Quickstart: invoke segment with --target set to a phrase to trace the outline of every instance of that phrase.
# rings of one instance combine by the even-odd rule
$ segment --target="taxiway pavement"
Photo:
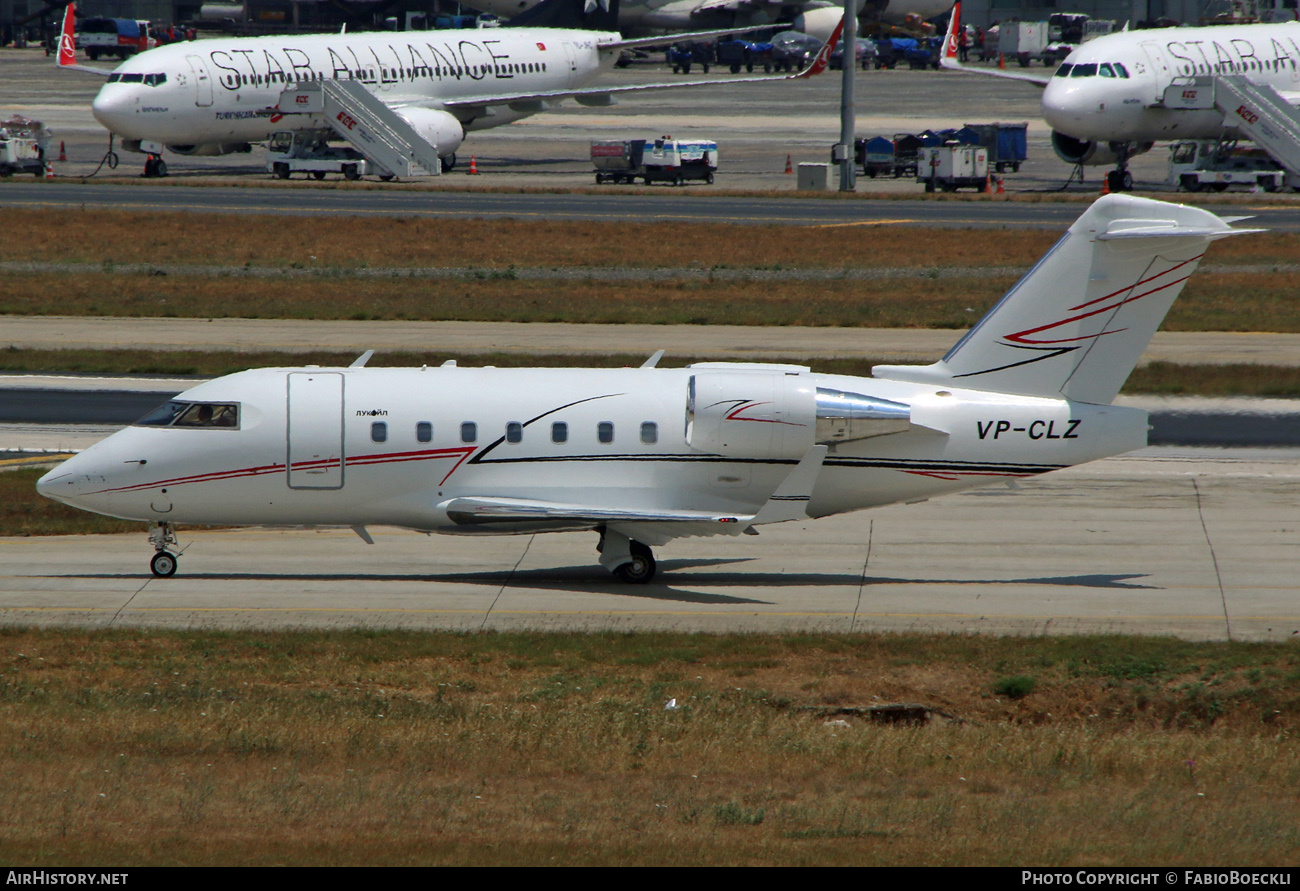
[[[929,502],[764,528],[760,537],[687,539],[656,550],[661,572],[650,586],[624,586],[595,564],[594,533],[485,538],[427,536],[375,528],[373,547],[346,530],[180,530],[180,571],[169,580],[149,576],[146,535],[0,538],[0,623],[82,627],[500,629],[865,632],[869,631],[1020,634],[1121,633],[1172,635],[1190,639],[1300,641],[1300,600],[1293,570],[1300,553],[1300,471],[1294,451],[1150,450],[1024,481],[1016,491],[1000,485]]]

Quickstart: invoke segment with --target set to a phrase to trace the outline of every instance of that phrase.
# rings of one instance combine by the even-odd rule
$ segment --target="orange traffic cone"
[[[478,175],[476,164],[476,158],[472,154],[471,161],[468,173],[470,175]]]
[[[61,141],[60,146],[60,151],[58,159],[61,162],[66,162],[67,160],[65,145],[63,141]]]
[[[999,55],[998,68],[1004,70],[1005,70],[1006,66],[1005,61],[1005,55],[1001,53]]]
[[[791,155],[788,154],[784,172],[786,174],[793,174],[792,161]]]
[[[44,179],[54,179],[54,173],[52,163],[46,162],[44,170]]]
[[[991,175],[986,172],[986,182],[984,187],[982,191],[986,194],[990,194],[993,190],[992,185],[992,179]]]
[[[996,194],[1005,194],[1004,182],[1004,178],[1002,176],[998,176],[997,181],[997,185]]]
[[[1111,194],[1109,183],[1110,179],[1109,175],[1103,175],[1101,192],[1099,193],[1103,196]]]

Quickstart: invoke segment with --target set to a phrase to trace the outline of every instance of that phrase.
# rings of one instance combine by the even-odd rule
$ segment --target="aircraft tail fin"
[[[874,377],[1029,396],[1061,398],[1106,405],[1113,400],[1211,242],[1225,236],[1263,230],[1230,228],[1229,222],[1205,210],[1131,196],[1111,195],[1097,200],[1049,251],[939,362],[929,366],[876,366]]]
[[[958,47],[958,35],[961,25],[960,21],[961,13],[961,2],[959,0],[954,5],[950,17],[949,24],[940,53],[940,63],[942,67],[960,67]]]
[[[844,23],[842,18],[829,38],[822,46],[812,63],[803,71],[797,74],[797,78],[809,78],[823,73],[829,65],[830,58],[842,35]]]
[[[531,8],[509,20],[506,24],[510,27],[536,27],[561,28],[613,32],[618,32],[619,0],[543,0]]]
[[[75,44],[75,3],[69,3],[66,7],[58,49],[57,62],[58,67],[71,67],[76,65]]]

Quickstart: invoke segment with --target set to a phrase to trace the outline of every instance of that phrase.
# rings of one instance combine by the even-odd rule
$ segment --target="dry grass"
[[[511,634],[66,632],[11,630],[0,634],[0,802],[0,859],[27,863],[200,864],[818,864],[1286,864],[1300,847],[1300,759],[1290,736],[1300,712],[1295,686],[1300,659],[1293,647],[1100,638],[1008,640],[978,638]],[[919,701],[961,719],[917,727],[827,723],[826,710],[882,701]],[[1032,674],[1038,689],[1019,701],[1005,701],[991,691],[1008,674]]]

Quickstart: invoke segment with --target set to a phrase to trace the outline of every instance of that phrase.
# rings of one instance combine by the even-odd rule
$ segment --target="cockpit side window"
[[[197,403],[173,401],[151,412],[136,422],[136,426],[237,429],[239,425],[239,415],[240,405],[236,403]]]
[[[1107,63],[1099,64],[1099,75],[1103,77],[1112,78],[1115,76],[1112,66]]]
[[[1069,63],[1062,63],[1055,73],[1054,77],[1068,77],[1073,67],[1073,65]]]
[[[1125,79],[1129,78],[1129,74],[1126,68],[1120,63],[1114,63],[1113,67],[1120,77]]]

